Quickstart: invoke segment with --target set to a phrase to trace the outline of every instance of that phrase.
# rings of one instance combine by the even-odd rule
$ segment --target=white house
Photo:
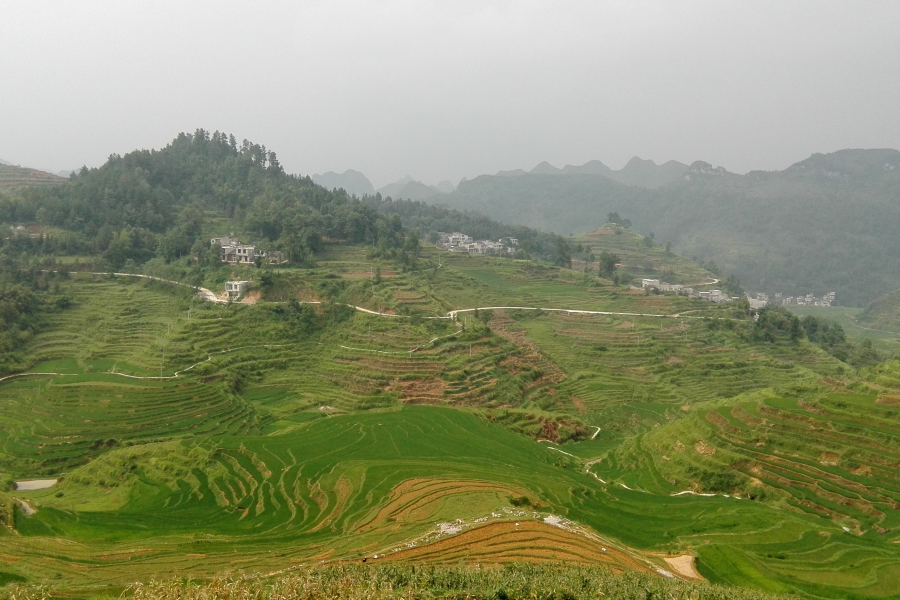
[[[230,298],[234,299],[242,295],[249,287],[252,282],[242,280],[240,281],[227,281],[225,285],[226,292]]]

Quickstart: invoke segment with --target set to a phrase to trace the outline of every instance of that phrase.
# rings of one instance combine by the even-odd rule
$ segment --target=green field
[[[0,381],[0,465],[5,479],[62,478],[46,491],[5,491],[0,546],[3,577],[53,585],[76,595],[118,594],[129,582],[166,575],[205,577],[224,572],[272,573],[325,561],[355,560],[375,554],[427,562],[599,561],[618,571],[668,569],[663,557],[690,554],[709,581],[811,597],[897,597],[900,557],[897,534],[900,481],[896,477],[900,364],[890,363],[857,371],[804,340],[755,341],[753,321],[737,307],[627,291],[595,276],[525,261],[453,254],[426,247],[417,269],[405,270],[371,258],[364,247],[328,246],[312,268],[276,268],[256,304],[212,304],[191,296],[188,288],[133,278],[75,274],[58,285],[69,306],[48,312],[24,354],[30,375]],[[601,315],[498,309],[481,319],[463,312],[458,322],[443,318],[449,310],[512,306],[633,313]],[[353,311],[345,303],[392,314],[384,317]]]

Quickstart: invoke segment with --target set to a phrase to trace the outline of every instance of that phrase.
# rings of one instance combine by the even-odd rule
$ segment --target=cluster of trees
[[[349,196],[341,190],[330,191],[312,182],[311,178],[286,175],[274,152],[245,140],[240,146],[233,136],[199,129],[192,134],[183,133],[161,150],[139,150],[123,156],[112,155],[104,165],[95,169],[84,168],[62,186],[27,188],[9,197],[0,198],[0,223],[35,223],[61,229],[67,233],[41,240],[42,245],[31,250],[86,252],[104,257],[111,268],[120,269],[130,261],[139,265],[156,256],[169,263],[182,257],[200,255],[208,246],[208,238],[224,232],[210,230],[206,217],[211,211],[240,223],[263,248],[281,249],[291,261],[302,261],[329,240],[370,244],[386,252],[404,245],[405,234],[399,217],[381,214],[374,207]]]
[[[68,306],[69,301],[65,296],[58,293],[58,278],[65,278],[66,275],[38,270],[34,265],[19,258],[10,246],[10,240],[5,240],[0,246],[0,373],[5,373],[23,366],[25,344],[36,334],[45,316],[48,312]]]
[[[801,318],[791,313],[783,307],[767,307],[760,310],[750,338],[755,341],[774,342],[787,339],[795,343],[804,338],[817,345],[831,355],[840,360],[856,367],[869,366],[881,362],[882,358],[873,347],[871,340],[865,339],[858,345],[847,339],[845,332],[840,324],[831,320],[810,315]]]

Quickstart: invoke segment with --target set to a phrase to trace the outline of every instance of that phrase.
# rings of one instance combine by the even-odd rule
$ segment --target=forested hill
[[[599,175],[521,175],[516,177],[484,176],[462,183],[455,193],[442,196],[439,201],[450,208],[479,210],[498,220],[567,234],[589,230],[605,223],[611,211],[631,220],[638,231],[655,232],[657,241],[670,242],[680,254],[714,261],[726,272],[736,274],[748,289],[789,294],[837,292],[840,304],[863,305],[900,285],[900,238],[895,233],[900,227],[900,151],[886,150],[845,150],[826,155],[817,154],[780,172],[754,171],[742,176],[696,161],[680,180],[654,190],[628,186]]]
[[[9,197],[0,199],[0,223],[22,223],[63,230],[50,236],[51,253],[100,254],[108,260],[110,267],[119,268],[129,259],[138,265],[156,255],[169,262],[209,245],[209,237],[233,232],[247,235],[246,241],[280,249],[295,262],[317,250],[325,238],[386,248],[399,246],[403,231],[399,220],[383,216],[341,190],[330,191],[314,183],[310,178],[285,174],[274,152],[245,140],[240,146],[233,136],[199,130],[192,134],[182,133],[162,150],[138,150],[122,156],[112,155],[102,167],[82,170],[61,186],[24,189]]]

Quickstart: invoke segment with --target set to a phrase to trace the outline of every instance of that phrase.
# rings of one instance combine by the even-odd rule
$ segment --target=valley
[[[3,244],[1,315],[7,327],[0,338],[0,582],[9,597],[39,597],[38,585],[65,597],[135,597],[159,585],[214,586],[233,576],[247,586],[278,585],[366,568],[377,577],[402,577],[417,565],[477,586],[525,568],[536,589],[573,569],[598,586],[638,585],[691,597],[897,598],[900,558],[899,375],[889,298],[867,312],[839,307],[751,308],[734,277],[721,276],[646,236],[612,223],[567,239],[418,204],[362,201],[282,173],[273,155],[197,132],[158,152],[120,157],[59,187],[2,200],[3,215],[43,214],[37,235],[12,233]],[[518,236],[520,249],[502,256],[447,251],[424,240],[437,231],[469,228],[489,239]],[[224,262],[214,239],[234,231],[283,262]],[[122,185],[128,175],[146,206],[112,204],[104,213],[89,202],[95,186]],[[727,289],[729,302],[714,302],[638,283],[644,277],[689,287]],[[254,192],[236,196],[210,191],[206,176]],[[181,207],[172,191],[209,197]],[[243,282],[233,298],[221,296],[227,282]],[[170,162],[194,165],[176,178]]]

